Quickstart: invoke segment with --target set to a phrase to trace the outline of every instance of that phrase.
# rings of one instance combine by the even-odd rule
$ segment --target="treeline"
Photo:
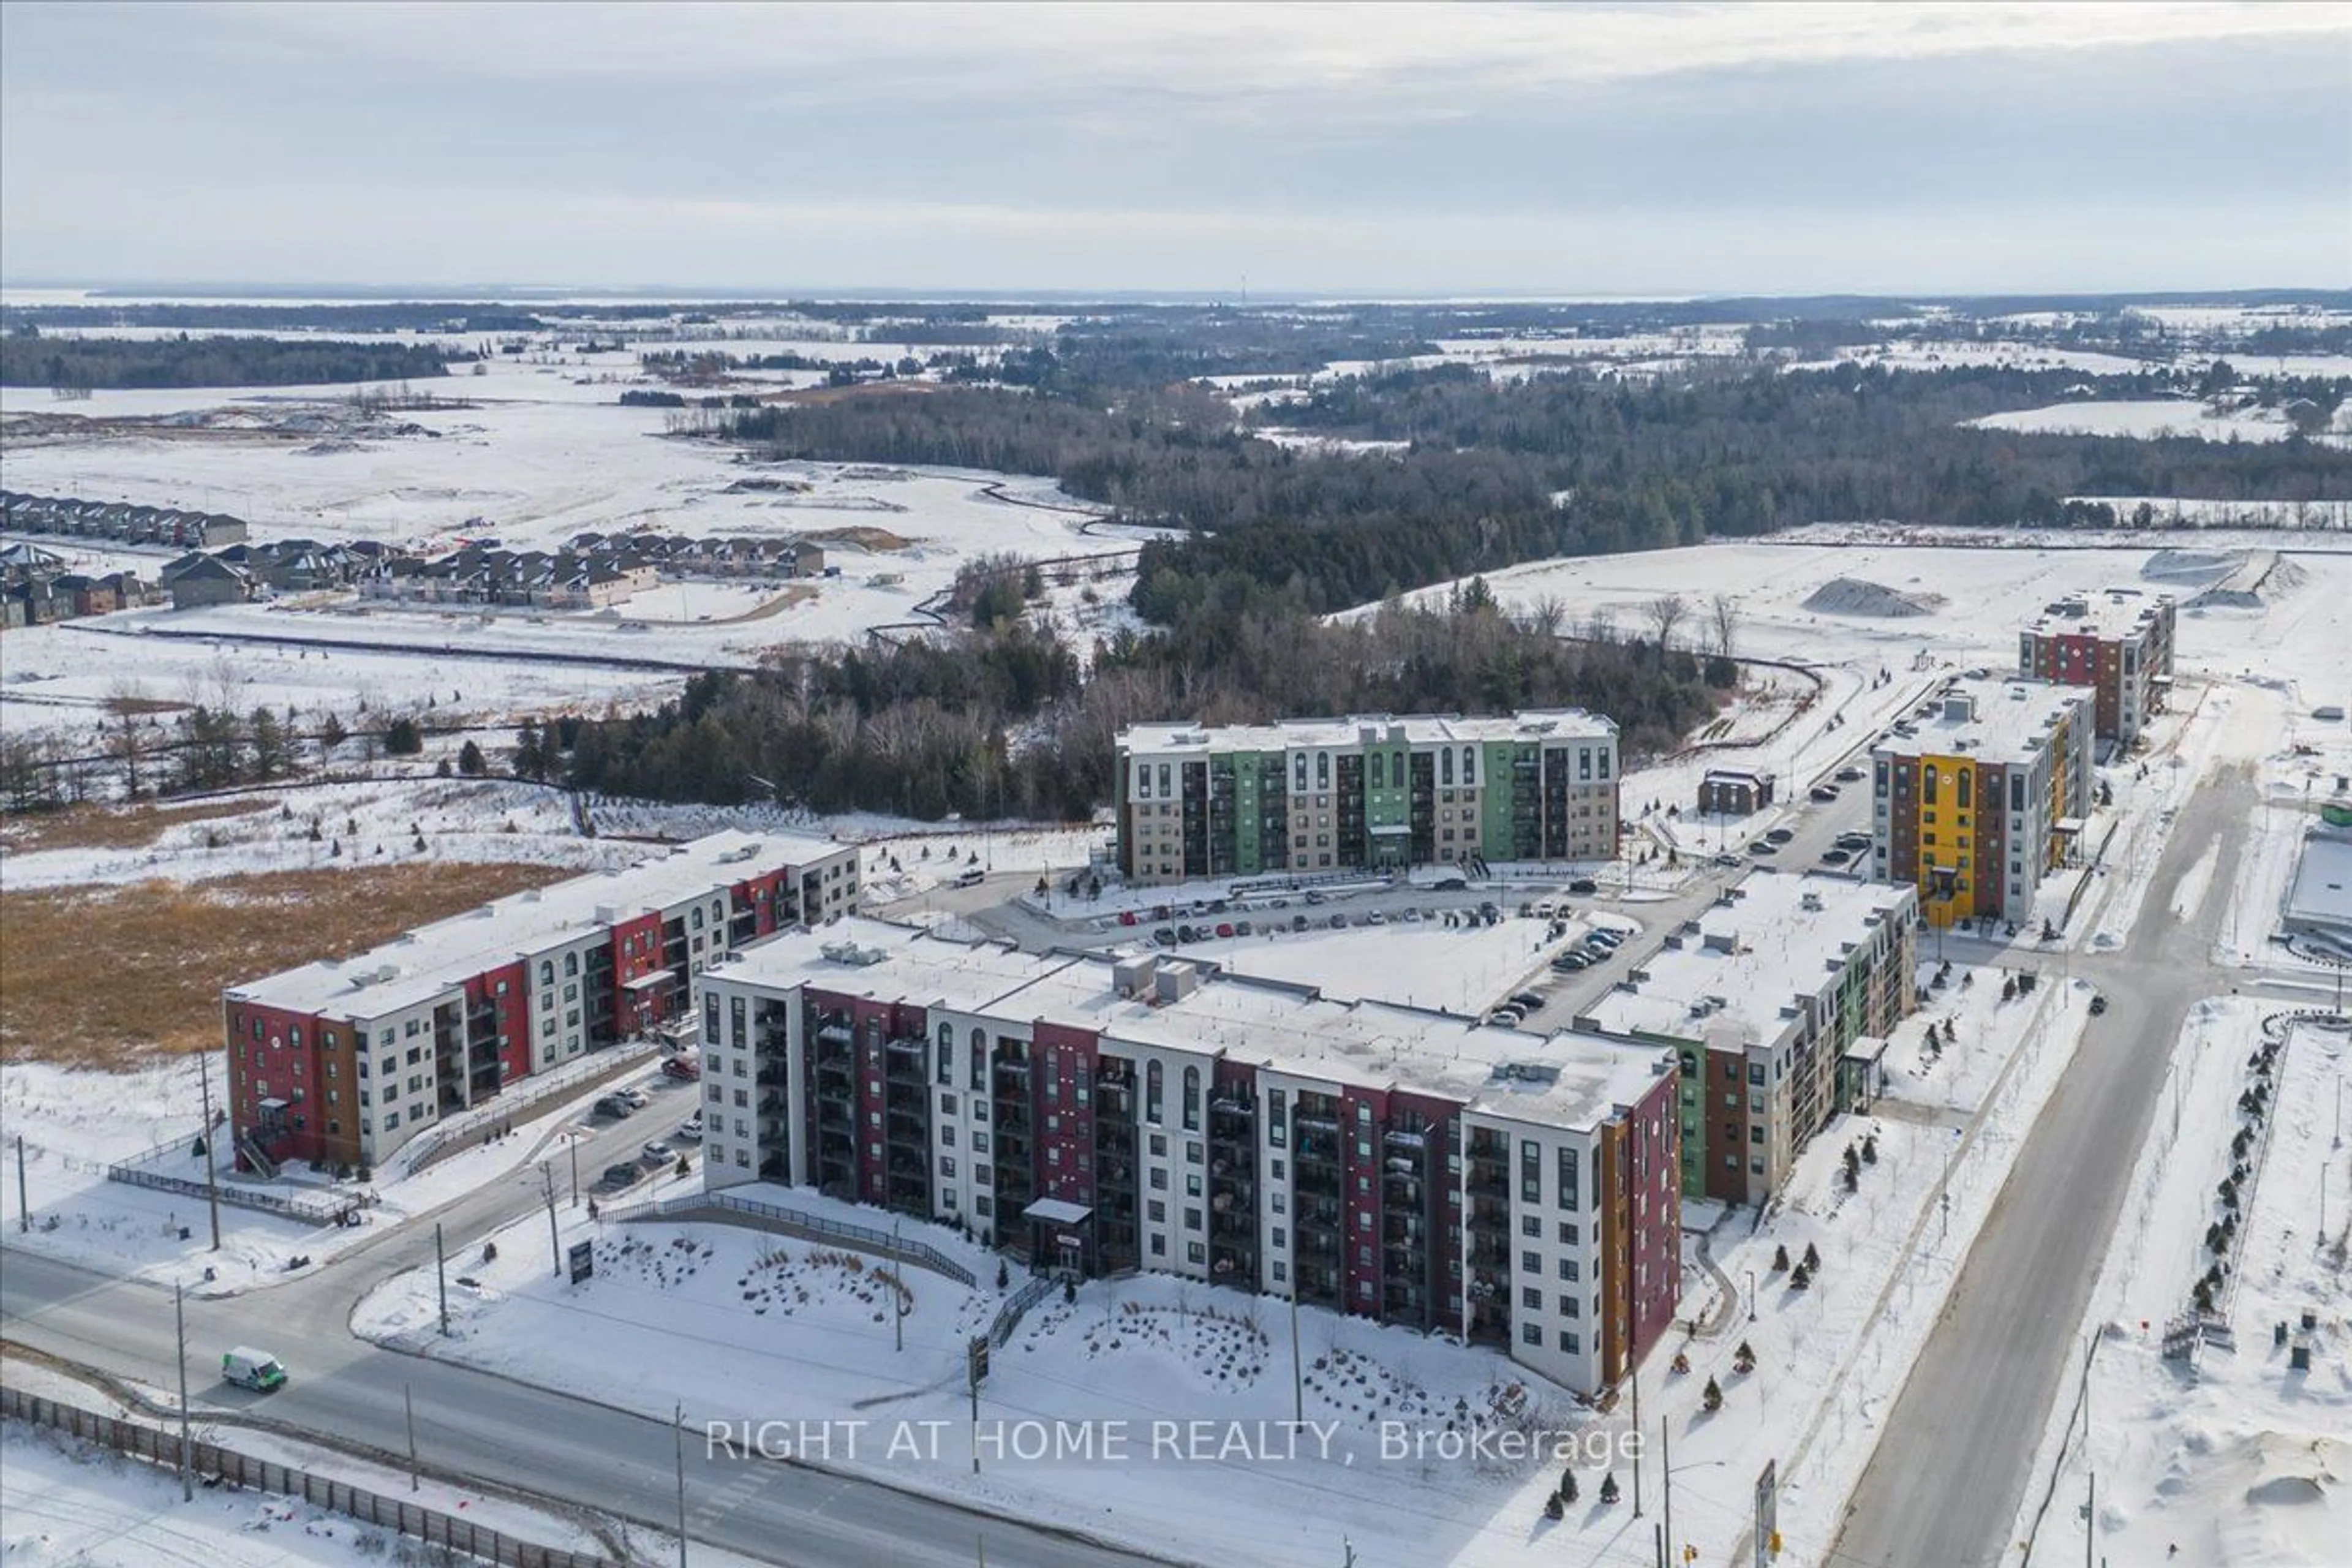
[[[0,337],[0,384],[69,388],[150,388],[254,385],[289,385],[445,376],[451,354],[437,345],[215,336],[143,341],[14,335]]]
[[[897,646],[790,651],[757,673],[697,676],[680,700],[649,714],[567,723],[524,736],[522,772],[560,775],[577,787],[653,798],[733,804],[770,798],[820,813],[874,809],[934,821],[954,812],[971,818],[1082,819],[1109,798],[1115,737],[1123,727],[1181,717],[1224,723],[1353,711],[1495,711],[1524,707],[1583,706],[1616,718],[1632,750],[1670,747],[1713,708],[1699,659],[1681,648],[1661,657],[1654,643],[1559,640],[1546,626],[1514,624],[1477,590],[1441,611],[1385,607],[1343,626],[1259,605],[1228,619],[1098,647],[1090,674],[1055,634],[1013,622]]]

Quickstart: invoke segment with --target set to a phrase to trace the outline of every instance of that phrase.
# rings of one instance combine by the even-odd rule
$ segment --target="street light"
[[[1748,1300],[1748,1320],[1752,1323],[1758,1320],[1755,1304],[1755,1289],[1756,1275],[1753,1269],[1746,1270]]]

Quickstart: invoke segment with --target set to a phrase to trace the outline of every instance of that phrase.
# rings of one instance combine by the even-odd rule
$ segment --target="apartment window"
[[[1563,1315],[1572,1320],[1581,1317],[1581,1308],[1580,1300],[1574,1297],[1564,1295],[1560,1299],[1560,1310]]]
[[[1522,1296],[1522,1308],[1532,1310],[1540,1310],[1543,1304],[1543,1294],[1541,1290],[1532,1287],[1523,1288]]]
[[[1286,1265],[1280,1261],[1276,1261],[1272,1264],[1272,1279],[1277,1283],[1285,1281],[1287,1277]]]
[[[1522,1236],[1530,1238],[1539,1237],[1542,1227],[1541,1220],[1538,1215],[1529,1215],[1522,1217],[1521,1225]]]
[[[1559,1264],[1559,1276],[1562,1280],[1574,1282],[1579,1280],[1580,1276],[1580,1265],[1578,1260],[1571,1258],[1562,1258]]]
[[[1268,1092],[1269,1118],[1267,1127],[1268,1142],[1273,1148],[1284,1148],[1286,1142],[1286,1090],[1275,1088]]]
[[[1160,1224],[1166,1222],[1166,1205],[1164,1200],[1148,1200],[1147,1206],[1147,1216],[1150,1223]]]
[[[1580,1353],[1580,1339],[1578,1333],[1563,1331],[1559,1334],[1559,1345],[1561,1352],[1572,1354]]]
[[[1183,1100],[1182,1115],[1184,1130],[1198,1131],[1200,1123],[1201,1075],[1199,1068],[1188,1066],[1183,1072]]]
[[[1558,1151],[1559,1207],[1574,1213],[1580,1205],[1578,1151],[1572,1147],[1563,1147]]]
[[[1149,1184],[1152,1189],[1163,1191],[1168,1189],[1168,1173],[1164,1168],[1155,1167],[1150,1173]]]
[[[1575,1224],[1563,1222],[1559,1225],[1559,1241],[1563,1245],[1578,1245],[1580,1241],[1580,1227]]]
[[[1200,1230],[1202,1225],[1202,1212],[1200,1208],[1188,1206],[1185,1211],[1184,1225],[1186,1229]]]
[[[1154,1234],[1150,1237],[1150,1251],[1153,1257],[1164,1257],[1166,1253],[1166,1239],[1163,1235]]]
[[[1522,1325],[1521,1336],[1523,1342],[1531,1346],[1539,1346],[1542,1339],[1540,1327],[1537,1323],[1529,1322]]]
[[[956,1128],[952,1125],[946,1125],[941,1128],[941,1142],[943,1147],[951,1148],[956,1146]]]
[[[1537,1274],[1541,1272],[1542,1264],[1541,1254],[1533,1250],[1525,1250],[1522,1254],[1521,1268],[1523,1272]]]
[[[1541,1151],[1539,1143],[1530,1139],[1521,1142],[1521,1173],[1522,1202],[1536,1205],[1541,1201],[1540,1180]]]
[[[1156,1123],[1162,1121],[1164,1081],[1163,1066],[1156,1060],[1147,1063],[1145,1120]],[[1154,1152],[1165,1152],[1163,1145],[1155,1149]]]
[[[940,1173],[943,1178],[951,1179],[956,1176],[956,1163],[953,1157],[942,1155],[940,1161]]]

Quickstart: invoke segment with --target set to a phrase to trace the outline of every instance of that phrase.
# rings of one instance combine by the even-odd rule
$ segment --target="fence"
[[[191,1444],[190,1463],[194,1474],[242,1488],[287,1495],[370,1524],[491,1563],[522,1568],[622,1568],[603,1556],[545,1546],[442,1511],[316,1475],[299,1468],[257,1458],[208,1441]],[[177,1434],[5,1387],[0,1389],[0,1415],[45,1426],[160,1467],[176,1469],[181,1451]]]
[[[1001,1307],[992,1325],[991,1335],[992,1343],[1000,1348],[1006,1344],[1024,1316],[1055,1287],[1052,1277],[1041,1275],[1031,1279],[1009,1300]]]
[[[371,1194],[326,1191],[314,1193],[259,1191],[232,1181],[212,1184],[144,1170],[121,1163],[107,1167],[107,1179],[203,1200],[214,1196],[224,1205],[293,1218],[315,1225],[348,1224],[350,1215],[376,1202]]]
[[[209,1130],[200,1124],[199,1128],[164,1140],[141,1152],[110,1163],[116,1165],[134,1167],[148,1164],[182,1152],[191,1148],[197,1138],[208,1135]],[[212,1113],[211,1129],[217,1129],[227,1121],[226,1110],[216,1109]]]
[[[971,1289],[976,1286],[975,1277],[962,1266],[926,1243],[895,1238],[889,1231],[829,1219],[781,1205],[721,1192],[687,1194],[644,1203],[603,1214],[604,1219],[625,1223],[680,1215],[710,1208],[751,1217],[779,1230],[814,1239],[835,1241],[929,1269]]]

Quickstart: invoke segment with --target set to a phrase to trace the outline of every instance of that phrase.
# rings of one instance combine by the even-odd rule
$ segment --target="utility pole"
[[[1661,1415],[1661,1453],[1660,1465],[1662,1493],[1662,1521],[1660,1531],[1661,1547],[1658,1568],[1667,1568],[1666,1552],[1675,1538],[1672,1527],[1671,1482],[1672,1468],[1670,1456],[1669,1418]]]
[[[1633,1427],[1637,1439],[1632,1446],[1633,1505],[1633,1517],[1639,1519],[1643,1512],[1639,1435],[1642,1429],[1642,1423],[1639,1387],[1639,1364],[1637,1360],[1632,1369],[1632,1387]]]
[[[29,1231],[29,1208],[26,1194],[26,1140],[20,1131],[16,1139],[16,1160],[20,1216],[20,1235]]]
[[[564,1273],[562,1253],[557,1218],[555,1196],[552,1176],[551,1163],[541,1162],[547,1215],[550,1226],[551,1260],[554,1278],[561,1280]]]
[[[1294,1397],[1294,1429],[1303,1429],[1303,1370],[1301,1359],[1297,1291],[1299,1282],[1294,1278],[1290,1282],[1288,1312],[1293,1366]]]
[[[187,1377],[183,1288],[174,1280],[174,1309],[179,1384],[180,1427],[180,1468],[184,1501],[193,1501],[192,1447]]]
[[[682,1404],[674,1406],[674,1433],[676,1458],[677,1526],[677,1568],[687,1568],[688,1545]]]
[[[579,1177],[577,1157],[579,1136],[576,1129],[567,1129],[564,1137],[569,1157],[571,1189],[571,1207],[578,1208],[580,1202]]]
[[[436,1280],[439,1308],[439,1332],[446,1337],[449,1336],[450,1331],[446,1288],[446,1261],[442,1224],[436,1220],[435,1230],[436,1266]]]
[[[404,1383],[404,1399],[408,1452],[412,1482],[412,1494],[421,1489],[416,1446],[413,1400],[413,1385]]]
[[[202,1101],[203,1133],[206,1174],[205,1182],[210,1222],[210,1251],[218,1252],[221,1247],[220,1217],[215,1149],[215,1131],[209,1096],[208,1051],[200,1051],[198,1055]]]
[[[899,1254],[899,1222],[894,1218],[892,1229],[892,1248],[894,1263],[893,1290],[891,1296],[892,1316],[894,1331],[894,1352],[903,1353],[903,1321],[906,1311],[902,1285],[899,1281],[898,1272],[903,1270],[904,1265]]]

